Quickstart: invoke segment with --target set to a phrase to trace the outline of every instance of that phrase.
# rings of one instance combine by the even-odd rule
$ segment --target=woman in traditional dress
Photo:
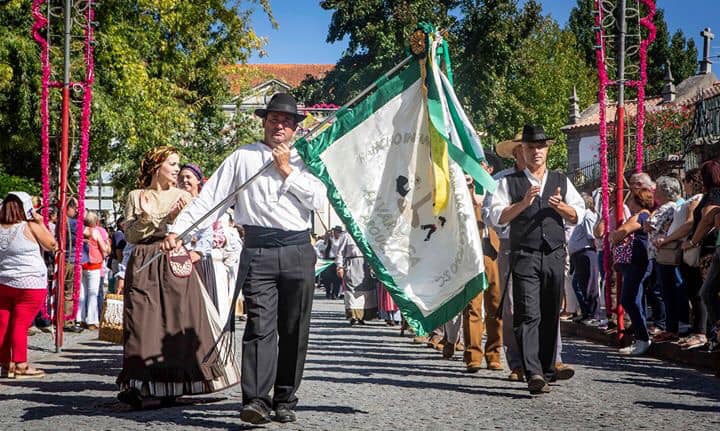
[[[189,193],[175,187],[179,170],[179,156],[176,148],[165,146],[150,150],[142,161],[138,189],[131,191],[127,199],[125,213],[127,242],[134,245],[127,265],[124,294],[125,308],[123,317],[124,335],[123,366],[117,381],[121,389],[117,399],[136,408],[143,408],[146,398],[158,398],[165,404],[171,404],[178,396],[213,392],[237,383],[239,379],[239,369],[235,363],[232,343],[218,342],[222,331],[221,320],[213,306],[198,274],[191,262],[199,259],[196,254],[182,251],[165,253],[141,271],[137,270],[161,250],[162,242],[170,224],[192,197]]]
[[[346,316],[349,320],[351,325],[364,324],[366,320],[371,320],[377,317],[377,293],[375,283],[375,279],[371,277],[371,272],[368,264],[357,246],[348,233],[344,234],[347,238],[338,252],[335,261],[337,268],[337,276],[343,281]]]
[[[193,235],[190,241],[186,245],[186,249],[191,250],[194,257],[195,268],[198,272],[203,283],[216,309],[220,310],[216,276],[214,265],[211,253],[213,248],[214,236],[214,229],[208,227],[206,228],[198,229]],[[192,197],[192,199],[196,198],[199,194],[205,181],[203,173],[201,169],[197,164],[191,163],[187,163],[181,166],[178,178],[178,187],[188,192]]]
[[[402,321],[402,317],[399,308],[395,303],[383,283],[377,281],[377,288],[378,306],[379,318],[384,320],[388,326],[393,326],[397,325]]]

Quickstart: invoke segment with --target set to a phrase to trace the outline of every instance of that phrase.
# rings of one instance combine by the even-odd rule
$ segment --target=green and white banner
[[[448,93],[449,82],[435,70],[436,94],[440,94],[438,133],[451,148],[444,149],[450,156],[447,166],[447,191],[443,210],[434,210],[437,167],[432,154],[433,141],[425,75],[421,70],[427,66],[416,61],[398,75],[379,84],[378,88],[353,108],[339,113],[334,123],[310,142],[300,139],[295,146],[308,167],[326,186],[331,204],[412,327],[420,333],[429,332],[458,314],[470,300],[485,288],[482,248],[470,194],[462,171],[470,172],[485,189],[494,189],[494,183],[477,162],[484,157],[475,133],[453,94]],[[464,151],[462,138],[476,140],[473,147],[474,155]]]

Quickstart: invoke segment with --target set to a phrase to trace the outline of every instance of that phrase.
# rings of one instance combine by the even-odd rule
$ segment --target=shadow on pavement
[[[567,363],[580,365],[586,368],[625,373],[630,373],[632,376],[619,376],[615,379],[595,379],[600,382],[649,388],[681,391],[686,394],[720,403],[720,387],[718,379],[709,374],[675,365],[661,360],[645,357],[632,357],[624,356],[609,348],[595,346],[588,348],[571,340],[565,340],[563,355]],[[699,405],[689,405],[639,400],[635,404],[652,408],[665,409],[675,409],[687,411],[704,412],[720,411],[720,407],[715,408]]]

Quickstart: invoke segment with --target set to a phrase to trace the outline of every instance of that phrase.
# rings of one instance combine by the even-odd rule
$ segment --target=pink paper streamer
[[[598,71],[599,87],[598,95],[599,109],[599,125],[600,151],[602,218],[604,222],[603,251],[603,266],[605,275],[606,287],[611,277],[610,251],[609,236],[610,225],[609,202],[609,182],[607,129],[606,108],[607,87],[612,84],[607,75],[605,51],[603,37],[604,33],[602,27],[602,13],[601,0],[595,0],[595,4],[596,12],[595,16],[596,38],[596,63]],[[612,301],[610,289],[605,288],[606,310],[612,310]]]
[[[41,35],[41,31],[47,26],[48,22],[47,18],[42,13],[41,9],[46,0],[34,0],[31,7],[31,10],[34,20],[31,31],[34,39],[41,49],[41,87],[40,108],[41,130],[41,159],[42,207],[41,212],[45,226],[49,226],[50,173],[49,118],[49,82],[50,78],[49,49],[48,41]],[[48,293],[41,308],[41,314],[44,319],[50,319]]]
[[[77,314],[79,293],[81,288],[81,257],[82,253],[84,225],[79,217],[84,217],[85,205],[85,194],[87,183],[87,170],[90,142],[90,127],[92,92],[92,86],[94,82],[94,68],[93,49],[94,30],[91,24],[94,19],[94,13],[92,1],[88,1],[86,20],[88,24],[85,31],[85,45],[84,49],[85,71],[85,80],[82,84],[83,94],[83,100],[81,120],[80,176],[78,184],[78,221],[76,225],[75,254],[73,304],[73,319]]]
[[[639,56],[640,68],[640,80],[626,81],[626,86],[631,87],[636,87],[638,92],[637,99],[636,128],[637,126],[636,139],[636,172],[641,172],[643,167],[644,145],[644,128],[646,116],[644,104],[645,100],[645,88],[647,84],[647,53],[649,45],[656,39],[656,28],[653,21],[656,11],[656,6],[654,0],[639,0],[648,10],[648,14],[640,19],[640,25],[648,30],[648,37],[640,42]]]

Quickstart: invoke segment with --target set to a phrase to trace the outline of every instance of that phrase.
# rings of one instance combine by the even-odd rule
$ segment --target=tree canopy
[[[541,17],[541,6],[534,0],[525,1],[521,8],[516,0],[411,1],[364,0],[353,2],[327,0],[321,6],[334,12],[328,35],[328,42],[349,39],[349,47],[332,72],[323,81],[309,80],[295,93],[311,103],[323,98],[341,104],[397,63],[403,56],[408,36],[422,20],[430,21],[438,28],[447,28],[457,92],[477,128],[488,133],[487,143],[510,137],[526,122],[543,125],[551,135],[560,139],[559,145],[553,147],[550,160],[552,168],[565,167],[566,154],[559,129],[566,121],[569,94],[575,84],[582,100],[592,100],[594,78],[591,70],[584,62],[571,32],[563,30],[550,17]]]
[[[459,5],[458,0],[358,0],[354,1],[334,0],[323,0],[319,5],[324,9],[333,11],[327,38],[328,43],[348,39],[348,47],[332,71],[328,73],[319,92],[312,93],[317,100],[341,104],[347,101],[392,67],[404,57],[408,37],[421,21],[431,22],[439,29],[449,29],[456,20],[449,12]]]
[[[91,140],[91,163],[96,169],[103,165],[116,169],[118,186],[132,187],[139,162],[145,151],[154,146],[171,144],[180,147],[184,159],[199,162],[210,173],[235,144],[235,137],[253,133],[253,126],[241,117],[228,127],[219,106],[230,97],[222,68],[227,65],[246,61],[252,53],[262,49],[265,41],[254,33],[250,20],[251,9],[259,5],[274,23],[268,0],[247,1],[201,0],[193,1],[105,0],[96,7],[95,85],[93,89]],[[30,0],[14,0],[0,7],[0,20],[5,24],[0,30],[0,139],[0,162],[9,174],[39,178],[39,93],[40,77],[39,48],[28,34],[31,26]],[[57,136],[59,111],[57,94],[54,90],[51,108],[53,126],[51,134]],[[73,125],[79,124],[79,109],[73,109]]]

